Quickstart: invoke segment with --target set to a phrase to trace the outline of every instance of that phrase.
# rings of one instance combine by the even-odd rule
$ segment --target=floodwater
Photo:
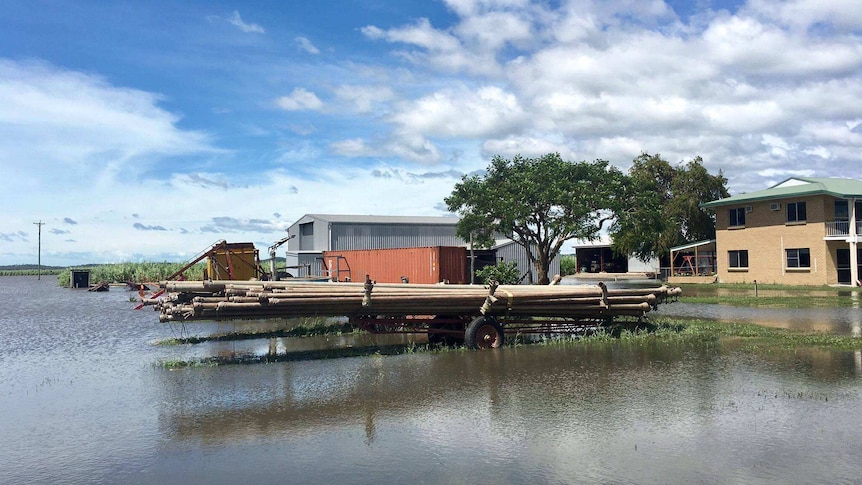
[[[236,352],[290,352],[303,347],[364,345],[350,336],[308,339],[282,339],[159,347],[152,343],[177,335],[225,331],[214,323],[177,328],[158,323],[154,311],[131,311],[130,293],[118,288],[102,294],[58,288],[53,277],[0,277],[0,430],[0,483],[542,483],[858,483],[862,478],[862,353],[816,350],[757,353],[727,345],[616,342],[591,346],[525,346],[481,352],[422,353],[167,370],[160,362]]]
[[[738,307],[714,304],[691,304],[684,301],[659,306],[656,316],[663,316],[707,319],[725,322],[755,322],[762,325],[786,329],[814,331],[844,336],[862,337],[862,293],[853,291],[839,292],[839,296],[844,296],[850,299],[850,306],[834,308],[766,308]],[[693,288],[686,288],[684,296],[755,296],[754,286],[731,288],[720,288],[705,286]],[[836,293],[818,290],[802,293],[798,291],[766,290],[759,288],[756,296],[767,297],[793,297],[797,298],[832,296]],[[605,282],[609,288],[639,287],[654,287],[661,283],[654,280],[644,279],[623,279]],[[563,284],[595,284],[598,280],[579,279],[568,277],[563,280]]]

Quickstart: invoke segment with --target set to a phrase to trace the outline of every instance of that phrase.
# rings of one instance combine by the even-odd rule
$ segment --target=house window
[[[787,204],[787,217],[786,222],[806,222],[806,202],[793,202]]]
[[[728,251],[729,261],[729,268],[748,268],[748,250],[732,250]]]
[[[810,250],[806,247],[801,249],[786,249],[786,268],[810,268]]]
[[[745,226],[745,208],[737,208],[735,209],[729,209],[729,227],[740,226]]]
[[[843,199],[841,200],[835,200],[834,205],[835,219],[840,221],[844,221],[849,220],[849,214],[848,201]]]

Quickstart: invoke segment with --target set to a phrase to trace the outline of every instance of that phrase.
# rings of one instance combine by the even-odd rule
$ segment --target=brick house
[[[718,263],[718,281],[731,283],[758,282],[797,285],[859,285],[862,272],[862,253],[859,248],[859,235],[862,231],[862,181],[848,179],[793,177],[765,190],[729,197],[701,204],[716,211],[716,248]]]

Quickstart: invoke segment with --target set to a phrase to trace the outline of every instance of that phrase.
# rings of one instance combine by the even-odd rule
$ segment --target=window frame
[[[795,202],[790,202],[786,203],[786,223],[792,224],[797,223],[803,223],[807,222],[807,207],[805,201],[799,201]],[[792,206],[793,217],[795,218],[791,219],[791,208]],[[800,218],[800,208],[802,214]]]
[[[849,221],[849,203],[847,199],[836,199],[834,202],[834,217],[836,221]]]
[[[745,227],[745,207],[740,207],[738,208],[729,209],[728,214],[729,214],[728,227]],[[734,218],[735,220],[736,223],[734,223]]]
[[[810,248],[787,248],[785,251],[785,268],[793,270],[806,270],[811,269],[811,265]],[[796,265],[791,264],[793,260],[796,262]],[[803,262],[807,262],[807,265],[803,266]]]
[[[747,270],[749,266],[748,250],[728,250],[728,268],[731,270]]]

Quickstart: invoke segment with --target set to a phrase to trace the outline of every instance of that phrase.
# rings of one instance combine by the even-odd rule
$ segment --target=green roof
[[[798,177],[794,177],[785,180],[768,189],[733,196],[701,204],[702,207],[713,207],[774,199],[780,199],[816,195],[829,195],[841,198],[862,197],[862,181],[851,179]]]

